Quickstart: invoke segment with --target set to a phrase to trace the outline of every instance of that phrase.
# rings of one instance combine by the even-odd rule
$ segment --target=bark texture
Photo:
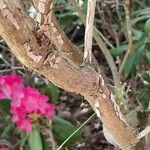
[[[101,74],[100,70],[95,67],[89,65],[85,66],[82,65],[83,59],[83,55],[76,46],[72,44],[61,29],[52,11],[53,1],[47,0],[33,0],[33,2],[37,11],[39,24],[39,28],[37,31],[34,22],[30,17],[26,15],[25,11],[20,7],[21,0],[12,0],[12,4],[9,0],[0,0],[0,34],[4,39],[20,62],[29,68],[34,70],[45,77],[56,85],[68,91],[78,93],[84,96],[86,100],[87,100],[103,123],[104,133],[107,140],[113,144],[118,146],[122,149],[127,149],[137,142],[137,134],[135,130],[126,122],[117,104],[116,104],[114,95],[109,91]]]

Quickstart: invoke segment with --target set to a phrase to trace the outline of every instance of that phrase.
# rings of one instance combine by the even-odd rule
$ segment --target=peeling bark
[[[104,134],[108,141],[115,145],[116,145],[123,149],[127,149],[138,141],[137,136],[136,130],[129,125],[125,120],[120,110],[118,105],[116,104],[114,95],[109,91],[101,74],[99,70],[99,72],[91,66],[82,66],[83,56],[77,47],[71,43],[59,26],[59,25],[53,14],[52,9],[48,11],[46,5],[47,0],[33,0],[37,10],[42,7],[42,11],[39,12],[41,16],[40,23],[40,29],[36,33],[31,30],[30,25],[31,23],[27,22],[28,17],[24,15],[23,11],[19,11],[18,6],[15,2],[13,5],[13,10],[9,5],[9,1],[5,0],[0,0],[0,34],[4,39],[20,62],[29,68],[34,70],[41,74],[56,85],[68,91],[78,93],[84,96],[103,123]],[[40,6],[40,8],[38,2],[42,3]],[[5,11],[8,11],[6,16]]]

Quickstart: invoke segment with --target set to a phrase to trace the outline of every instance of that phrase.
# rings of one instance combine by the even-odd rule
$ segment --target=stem
[[[137,138],[140,139],[147,135],[149,132],[150,134],[150,126],[148,126],[141,132],[140,132]]]
[[[96,0],[88,0],[88,4],[87,13],[86,21],[85,36],[85,42],[84,57],[84,62],[89,62],[91,65],[92,53],[92,47],[93,31],[93,27],[95,12]]]
[[[129,0],[125,0],[124,9],[125,9],[126,17],[127,30],[128,44],[128,49],[125,55],[119,70],[119,75],[121,76],[123,72],[124,67],[130,54],[133,50],[133,43],[132,30],[131,32],[132,27],[131,22],[130,13],[129,9],[131,1]]]
[[[120,86],[120,81],[118,73],[117,67],[114,61],[112,56],[109,51],[107,47],[101,38],[100,35],[104,35],[94,26],[94,32],[93,36],[99,47],[104,55],[111,70],[114,82],[114,84],[116,87],[120,87],[121,85]],[[84,24],[85,24],[86,20],[85,22],[85,16],[75,0],[69,0],[70,3],[73,4],[79,15],[79,16]]]
[[[10,148],[14,147],[13,146],[9,141],[4,139],[0,139],[0,146],[6,146]]]
[[[52,124],[51,120],[50,120],[46,118],[42,118],[40,122],[41,129],[41,133],[42,133],[44,137],[45,135],[45,138],[49,147],[51,147],[51,150],[56,150],[57,148],[57,144],[54,138],[52,131]]]
[[[91,115],[84,123],[80,125],[78,129],[73,132],[62,144],[56,149],[59,150],[60,150],[72,136],[76,133],[88,122],[97,114],[95,113]]]

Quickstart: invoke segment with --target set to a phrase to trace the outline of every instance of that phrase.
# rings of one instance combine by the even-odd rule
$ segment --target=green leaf
[[[144,26],[144,30],[147,35],[150,31],[150,19],[148,19],[145,24]]]
[[[67,3],[64,1],[66,0],[57,0],[56,2],[58,5]]]
[[[87,4],[88,0],[84,0],[84,2],[82,8],[84,9],[82,9],[84,14],[87,14]]]
[[[24,145],[25,147],[27,140],[28,142],[29,136],[29,134],[24,132],[23,131],[20,135],[21,139],[20,140],[20,145],[19,143],[20,147],[19,150],[24,150]]]
[[[42,141],[41,136],[38,130],[34,129],[33,130],[32,132],[29,136],[28,142],[29,146],[29,149],[32,150],[43,150]]]
[[[136,71],[136,68],[134,62],[134,55],[132,56],[130,56],[127,61],[124,68],[125,77],[129,77],[128,76]]]
[[[2,100],[0,100],[0,109],[2,109],[5,113],[9,114],[10,112],[10,100],[6,99]]]
[[[149,15],[150,13],[150,7],[148,7],[141,10],[137,10],[139,11],[134,12],[134,14],[139,15]]]
[[[51,146],[50,148],[47,142],[46,139],[43,135],[41,135],[43,147],[43,150],[51,150]]]
[[[75,11],[75,9],[73,5],[69,4],[68,3],[65,7],[65,9],[69,11],[70,13],[71,16],[71,13]],[[73,14],[72,13],[72,15],[73,15]]]
[[[59,88],[53,84],[52,83],[48,85],[41,90],[41,91],[49,97],[51,102],[56,103],[58,102],[59,90]]]
[[[141,37],[142,39],[142,37],[144,33],[141,31],[133,28],[132,31],[134,40],[139,40]]]
[[[133,73],[135,73],[137,65],[139,64],[142,57],[142,53],[143,53],[144,46],[143,46],[137,50],[131,55],[129,57],[125,65],[124,71],[125,75],[125,77],[127,77]]]
[[[150,90],[148,89],[144,89],[139,91],[138,90],[137,95],[140,101],[146,110],[148,108],[150,99]]]
[[[14,127],[13,124],[8,124],[3,130],[2,135],[1,133],[1,138],[8,138],[8,136],[10,132]]]
[[[147,62],[148,62],[149,65],[150,63],[150,51],[147,50],[145,54]]]
[[[145,81],[149,83],[147,84],[150,85],[150,70],[147,70],[142,76],[142,81]],[[150,87],[147,88],[150,89]],[[143,83],[144,83],[145,82],[143,82]]]
[[[150,16],[148,15],[144,15],[146,16],[141,16],[131,20],[132,26],[136,24],[140,21],[145,20],[150,18]]]
[[[110,50],[111,54],[114,56],[120,55],[120,54],[128,49],[128,45],[126,44],[124,44],[122,45]],[[144,43],[145,45],[146,39],[147,38],[145,34],[143,34],[140,39],[141,40],[134,41],[133,45],[133,49],[135,49],[135,50],[140,48],[140,46],[141,48]]]
[[[58,144],[60,144],[66,140],[77,128],[78,127],[76,127],[68,121],[56,116],[53,120],[53,133],[55,137],[56,141],[57,139]],[[77,133],[73,135],[71,139],[69,140],[68,141],[65,146],[67,146],[73,142],[80,139],[81,135],[80,131],[79,133],[78,131]]]
[[[136,94],[144,107],[146,110],[148,108],[150,100],[150,70],[149,70],[145,72],[144,72],[141,77],[142,83],[143,83],[142,88],[138,90]]]
[[[120,54],[128,49],[128,45],[126,44],[119,46],[116,48],[110,50],[112,51],[110,51],[113,56],[116,56]]]
[[[76,16],[74,16],[70,14],[71,15],[67,15],[60,18],[59,22],[62,28],[65,28],[71,25],[72,24],[75,17]]]

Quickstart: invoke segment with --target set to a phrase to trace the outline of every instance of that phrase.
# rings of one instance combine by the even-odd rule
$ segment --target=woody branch
[[[84,96],[89,103],[102,121],[104,130],[103,130],[107,140],[123,149],[128,148],[133,144],[137,142],[137,135],[132,127],[127,123],[118,106],[115,101],[115,97],[114,96],[107,87],[103,78],[102,75],[97,72],[96,68],[90,67],[87,69],[81,67],[83,56],[81,52],[80,54],[79,48],[72,44],[61,29],[53,13],[52,9],[53,5],[53,1],[45,0],[32,0],[39,16],[39,30],[35,33],[36,30],[33,32],[30,27],[31,23],[27,21],[30,17],[25,14],[25,12],[21,11],[16,1],[22,2],[20,0],[16,0],[10,5],[10,1],[4,0],[0,0],[0,34],[5,40],[11,49],[11,50],[20,61],[22,63],[29,68],[35,70],[40,74],[44,75],[48,79],[56,85],[68,91],[78,93]],[[46,7],[48,3],[50,7]],[[36,29],[36,25],[32,27]]]

